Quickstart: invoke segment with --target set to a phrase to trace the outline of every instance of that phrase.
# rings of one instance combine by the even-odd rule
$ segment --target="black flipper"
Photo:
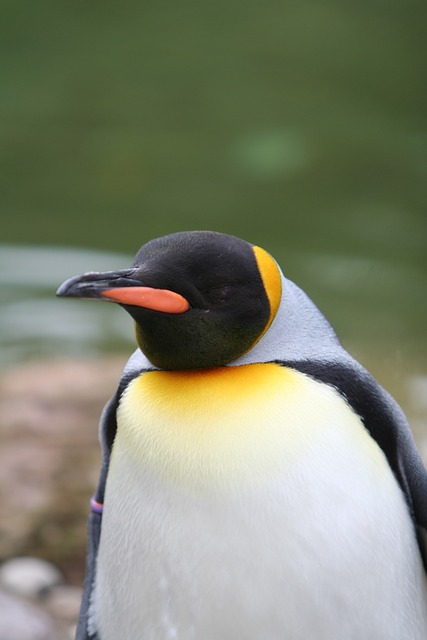
[[[417,449],[406,417],[397,403],[362,366],[355,361],[330,362],[320,361],[280,361],[279,364],[296,370],[337,389],[360,418],[372,437],[383,451],[395,476],[398,481],[405,496],[415,528],[424,566],[427,572],[427,473]]]
[[[96,566],[102,523],[102,514],[91,512],[88,519],[88,538],[85,577],[79,619],[76,634],[76,640],[99,640],[98,635],[90,630],[90,608],[92,592],[95,579]],[[112,449],[117,428],[116,413],[119,402],[123,392],[131,381],[139,375],[140,371],[134,371],[123,376],[117,391],[104,408],[100,419],[99,434],[102,451],[102,463],[100,475],[94,498],[98,502],[103,504],[110,459]]]

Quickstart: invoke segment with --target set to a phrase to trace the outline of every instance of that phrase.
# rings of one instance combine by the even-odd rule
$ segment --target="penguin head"
[[[234,236],[211,231],[193,231],[176,233],[150,241],[139,250],[130,269],[106,272],[93,272],[71,278],[58,288],[57,295],[63,297],[95,298],[119,303],[132,317],[136,325],[136,335],[139,348],[156,367],[169,370],[206,368],[226,365],[250,350],[267,330],[276,315],[281,299],[281,273],[273,258],[264,250]]]

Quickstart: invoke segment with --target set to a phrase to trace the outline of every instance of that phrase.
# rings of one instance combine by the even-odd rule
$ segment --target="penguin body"
[[[405,417],[393,399],[342,347],[331,327],[307,296],[285,277],[269,255],[236,238],[208,232],[170,235],[138,254],[136,264],[150,290],[173,291],[174,297],[149,292],[151,309],[134,305],[139,284],[132,269],[130,285],[114,286],[116,299],[136,318],[139,347],[126,366],[118,391],[104,411],[101,421],[103,463],[95,503],[104,505],[103,512],[90,515],[88,561],[78,640],[165,640],[300,639],[421,640],[427,637],[427,584],[423,561],[427,515],[427,475],[416,450]],[[64,284],[58,295],[94,296],[87,283],[97,282],[95,293],[111,291],[112,276],[90,275],[79,278]],[[166,277],[172,257],[185,250],[183,267],[174,272],[173,282]],[[230,292],[239,291],[239,310],[232,309],[230,335],[226,327]],[[207,281],[200,269],[197,253],[208,256],[210,293],[206,304]],[[231,271],[237,251],[245,269]],[[162,275],[160,282],[150,279],[153,263]],[[194,343],[185,335],[187,314]]]

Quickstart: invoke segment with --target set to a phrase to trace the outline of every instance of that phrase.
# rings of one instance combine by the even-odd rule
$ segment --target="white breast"
[[[214,378],[193,376],[190,389],[188,374],[149,373],[132,383],[119,411],[119,426],[109,473],[93,604],[93,621],[101,640],[335,640],[424,640],[427,636],[427,588],[411,522],[404,499],[384,457],[352,411],[334,390],[276,365],[250,365]],[[249,386],[254,374],[259,377],[255,387]]]

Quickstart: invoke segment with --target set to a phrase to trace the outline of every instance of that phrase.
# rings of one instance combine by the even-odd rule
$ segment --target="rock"
[[[40,596],[49,589],[63,582],[63,577],[57,568],[50,563],[42,559],[30,557],[19,557],[6,561],[0,568],[0,583],[10,591],[25,597],[32,598],[36,598]]]
[[[54,626],[52,621],[49,616],[32,605],[11,594],[4,592],[0,589],[0,640],[57,640],[54,631]]]

